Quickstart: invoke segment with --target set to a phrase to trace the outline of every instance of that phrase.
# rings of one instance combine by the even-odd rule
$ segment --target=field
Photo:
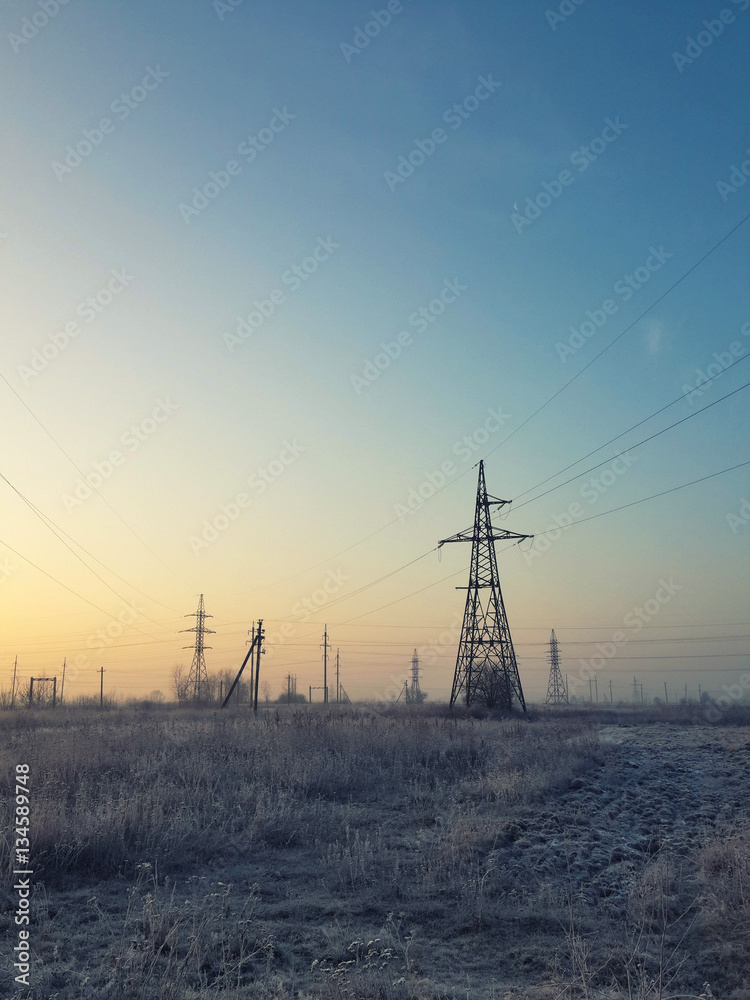
[[[600,711],[577,708],[531,712],[527,720],[452,714],[440,706],[404,708],[302,706],[245,714],[160,708],[2,713],[2,961],[1,996],[42,1000],[182,1000],[248,998],[271,1000],[508,1000],[515,998],[650,1000],[683,997],[750,1000],[750,801],[747,790],[750,720],[738,709],[725,712],[714,726],[688,706]],[[14,767],[19,762],[30,764],[33,885],[30,932],[33,959],[30,990],[14,982],[10,956],[17,940],[11,854]]]

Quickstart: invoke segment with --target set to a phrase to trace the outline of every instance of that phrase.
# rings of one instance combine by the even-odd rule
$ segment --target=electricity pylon
[[[184,632],[196,632],[195,646],[182,648],[194,648],[194,655],[189,674],[187,685],[187,691],[192,700],[197,702],[208,696],[208,678],[204,650],[211,647],[205,646],[204,639],[205,634],[215,634],[214,630],[208,629],[205,625],[205,618],[214,616],[205,614],[203,595],[201,593],[197,612],[193,615],[188,615],[184,617],[196,617],[196,627],[179,631]]]
[[[546,700],[546,704],[568,704],[568,696],[565,684],[563,680],[559,663],[559,647],[554,629],[551,632],[548,660],[550,664],[550,672]]]
[[[465,531],[439,542],[439,547],[448,542],[472,542],[472,554],[468,588],[467,596],[450,703],[452,707],[463,692],[466,705],[478,704],[510,710],[518,704],[525,713],[526,707],[499,581],[494,541],[513,539],[520,541],[532,537],[494,528],[491,521],[490,506],[501,507],[509,502],[489,496],[486,490],[483,461],[480,461],[474,524],[472,531]]]
[[[406,702],[412,704],[419,704],[423,702],[425,697],[420,688],[419,677],[420,668],[418,654],[415,648],[412,660],[412,673],[410,685],[406,687]]]

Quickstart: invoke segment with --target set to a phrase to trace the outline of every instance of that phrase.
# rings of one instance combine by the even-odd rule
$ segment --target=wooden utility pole
[[[596,703],[598,703],[598,678],[594,678],[594,682],[596,694]]]
[[[104,670],[103,665],[100,669],[100,708],[103,708],[103,678]]]
[[[324,639],[323,648],[324,652],[323,656],[324,670],[323,686],[324,696],[324,703],[328,702],[327,670],[327,654],[328,648],[327,625],[324,625]]]
[[[255,644],[255,623],[253,621],[251,633],[251,648],[252,654],[250,658],[250,680],[249,684],[250,694],[250,704],[253,705],[254,697],[254,686],[255,664],[255,656],[254,652]]]
[[[669,703],[668,699],[667,682],[664,682],[665,699],[665,703]]]
[[[336,662],[336,703],[340,703],[340,685],[339,672],[340,668],[339,657],[339,650],[337,647]]]
[[[610,694],[610,704],[613,704],[613,696],[612,681],[611,678],[609,682]]]
[[[60,703],[62,706],[64,694],[64,687],[66,668],[66,658],[64,658],[62,673],[62,677],[60,697]]]
[[[255,675],[254,706],[254,713],[257,714],[258,706],[258,692],[259,684],[260,662],[260,658],[262,650],[262,644],[264,636],[262,626],[264,620],[258,620],[256,652]]]
[[[242,674],[249,659],[251,666],[250,700],[252,706],[254,694],[252,679],[254,666],[254,656],[256,645],[261,639],[260,630],[256,635],[255,624],[253,624],[252,633],[252,641],[237,674],[226,695],[222,703],[222,710],[226,707],[235,689],[239,683]]]
[[[14,708],[15,702],[16,679],[17,673],[17,655],[15,658],[12,688],[11,704],[11,708]]]

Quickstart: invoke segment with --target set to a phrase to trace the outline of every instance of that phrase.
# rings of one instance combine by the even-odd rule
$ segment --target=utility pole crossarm
[[[493,528],[491,535],[485,536],[487,541],[499,541],[513,539],[522,540],[535,537],[535,536],[506,531],[507,530]],[[439,541],[438,548],[447,543],[458,542],[473,542],[475,538],[475,530],[472,528],[445,539]]]

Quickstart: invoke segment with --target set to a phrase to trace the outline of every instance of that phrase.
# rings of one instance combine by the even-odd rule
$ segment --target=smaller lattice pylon
[[[548,660],[550,664],[550,672],[546,700],[546,704],[568,704],[568,695],[561,671],[559,661],[559,648],[557,638],[554,629],[551,632]]]
[[[414,650],[411,665],[411,682],[405,685],[406,697],[407,703],[414,704],[421,704],[424,700],[425,696],[421,690],[419,679],[420,667],[419,660],[416,648]]]
[[[215,634],[213,630],[206,627],[205,622],[206,618],[214,616],[206,614],[204,605],[203,594],[201,594],[197,611],[194,615],[188,615],[184,617],[196,617],[196,627],[180,631],[185,632],[196,632],[195,646],[183,648],[194,648],[194,655],[189,674],[187,685],[188,699],[198,702],[207,698],[209,689],[207,670],[204,653],[205,649],[212,648],[205,645],[204,638],[206,634]]]

